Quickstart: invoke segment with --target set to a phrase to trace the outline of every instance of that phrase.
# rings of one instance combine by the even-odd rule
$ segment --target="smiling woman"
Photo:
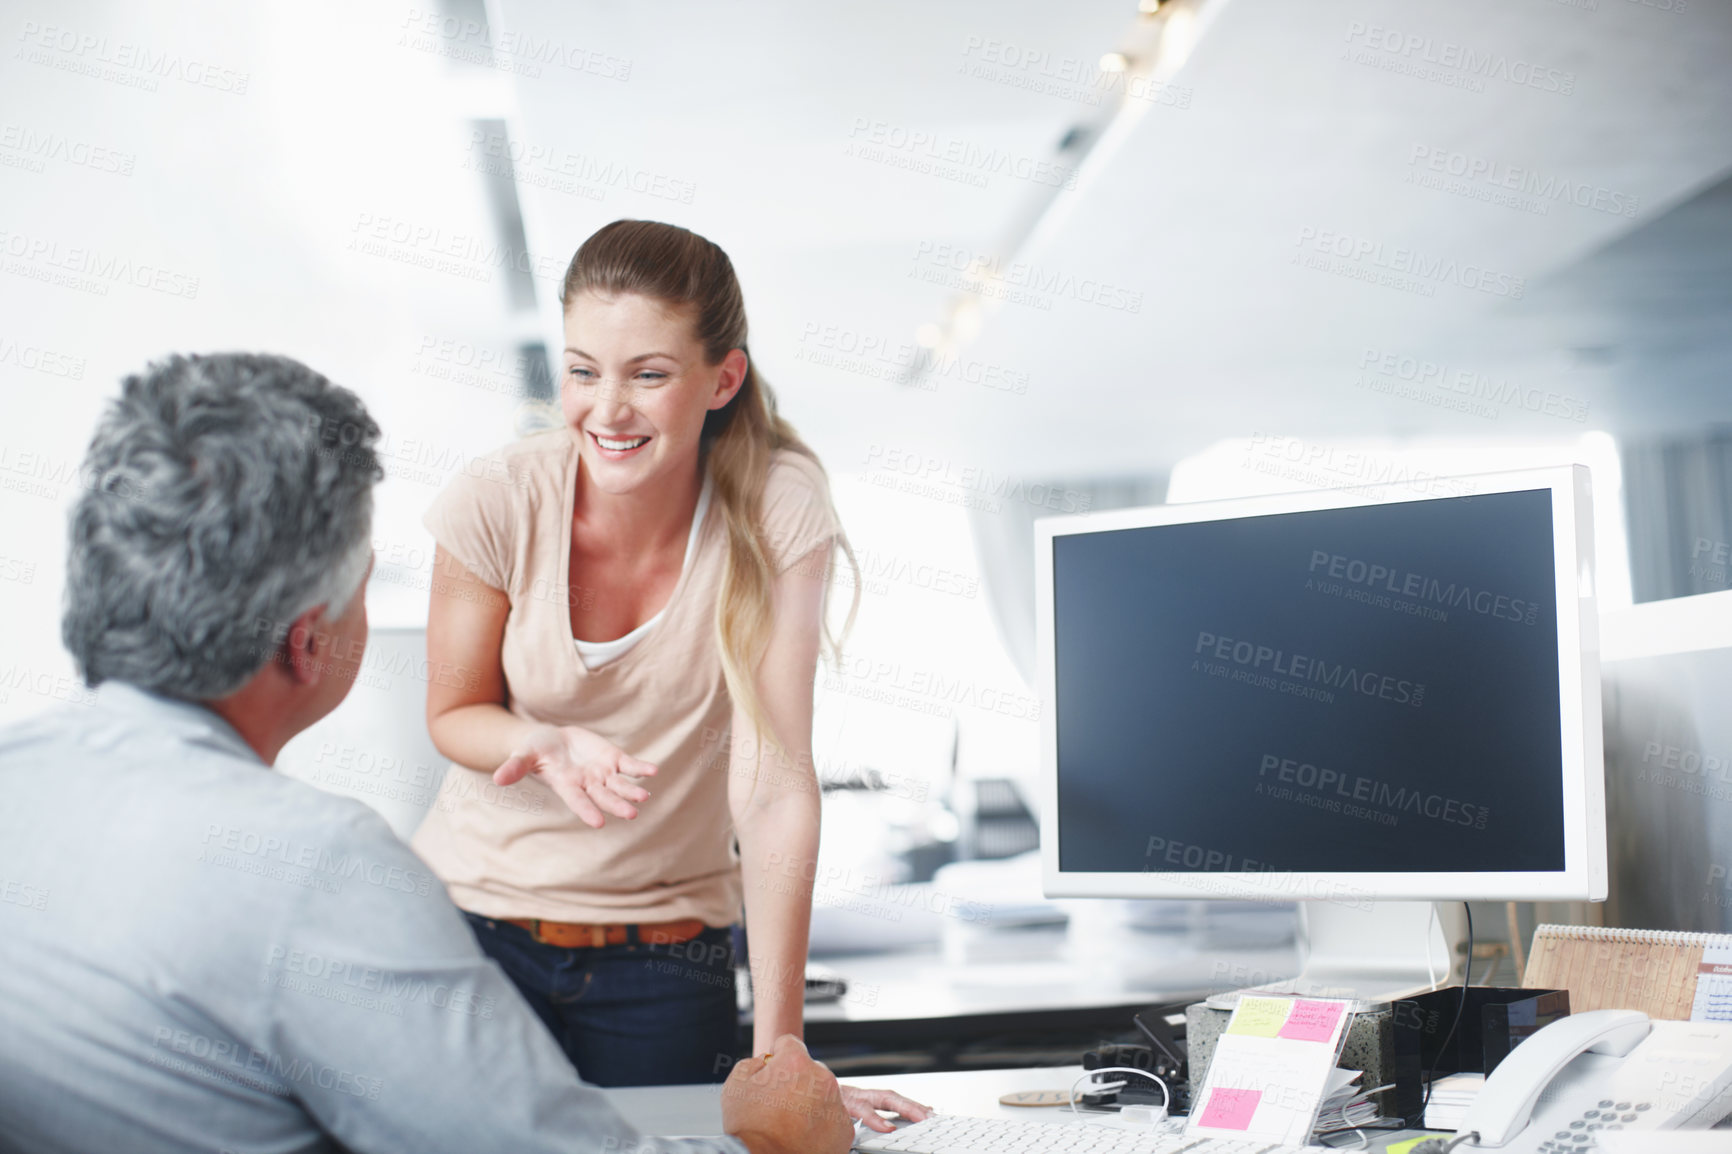
[[[621,220],[592,236],[574,257],[564,282],[566,344],[561,398],[565,427],[505,447],[492,468],[459,477],[426,515],[443,557],[428,619],[429,658],[476,671],[464,685],[430,685],[427,714],[434,743],[456,763],[415,844],[587,1081],[605,1085],[720,1081],[734,1060],[737,1037],[731,928],[745,909],[755,993],[754,1051],[770,1052],[780,1034],[799,1034],[820,804],[811,755],[813,686],[824,630],[826,578],[833,549],[847,550],[822,466],[777,412],[747,355],[744,301],[727,255],[709,241],[671,225]],[[470,787],[480,772],[507,789],[493,798]],[[769,886],[794,861],[803,884]],[[849,1093],[850,1106],[878,1121],[864,1097]]]

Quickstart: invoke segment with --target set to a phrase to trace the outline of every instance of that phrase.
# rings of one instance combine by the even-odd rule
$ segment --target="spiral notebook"
[[[1637,1009],[1656,1019],[1732,1021],[1732,935],[1545,924],[1536,929],[1522,983],[1523,988],[1568,989],[1572,1012],[1609,1008]]]

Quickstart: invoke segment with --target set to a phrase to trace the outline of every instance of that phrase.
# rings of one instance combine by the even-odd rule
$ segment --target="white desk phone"
[[[1595,1010],[1569,1016],[1544,1028],[1513,1050],[1489,1077],[1453,1139],[1427,1141],[1413,1152],[1492,1149],[1509,1154],[1570,1154],[1594,1152],[1598,1133],[1686,1128],[1704,1130],[1732,1113],[1732,1023],[1653,1021],[1636,1010]]]

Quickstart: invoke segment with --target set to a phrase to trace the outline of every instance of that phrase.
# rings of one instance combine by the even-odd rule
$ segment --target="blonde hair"
[[[748,366],[743,384],[728,404],[707,414],[701,435],[700,468],[708,471],[727,532],[727,550],[715,617],[716,634],[725,681],[734,702],[744,709],[761,735],[768,731],[753,672],[766,647],[772,622],[771,592],[775,576],[761,529],[760,513],[772,456],[778,450],[796,451],[823,469],[815,453],[777,412],[773,391],[758,373],[747,349],[747,322],[741,289],[730,259],[718,245],[684,228],[654,221],[620,220],[604,226],[585,241],[571,260],[563,281],[560,299],[567,310],[584,291],[604,297],[636,294],[690,309],[696,335],[712,366],[736,348],[746,353]],[[826,656],[839,656],[840,640],[830,629],[826,588],[822,643]],[[857,577],[859,567],[845,535],[835,538]],[[846,636],[859,606],[858,580],[841,636]]]

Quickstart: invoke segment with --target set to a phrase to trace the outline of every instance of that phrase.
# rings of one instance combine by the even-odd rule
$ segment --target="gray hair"
[[[334,618],[358,592],[371,556],[372,487],[383,474],[373,447],[381,432],[357,396],[294,360],[270,354],[172,356],[127,379],[99,423],[84,463],[83,492],[72,513],[62,637],[91,687],[109,678],[186,700],[212,700],[237,690],[273,656],[292,620],[321,603]]]

